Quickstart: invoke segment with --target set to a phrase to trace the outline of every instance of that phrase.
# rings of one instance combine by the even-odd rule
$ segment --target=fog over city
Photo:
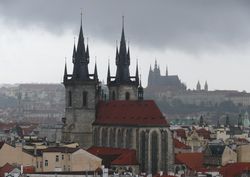
[[[250,1],[239,0],[203,1],[198,0],[180,1],[171,0],[159,1],[135,1],[131,0],[125,1],[115,0],[101,1],[93,0],[89,1],[45,0],[34,1],[30,0],[19,1],[9,0],[0,2],[0,83],[58,83],[62,82],[65,59],[70,73],[72,69],[72,54],[74,38],[78,38],[80,23],[80,13],[83,12],[83,27],[85,42],[89,44],[90,56],[90,72],[93,72],[96,60],[100,79],[106,81],[107,68],[109,59],[111,66],[111,74],[115,75],[115,57],[116,41],[120,41],[122,21],[122,16],[125,15],[125,33],[127,42],[130,46],[131,62],[131,76],[135,73],[136,58],[138,60],[144,88],[147,84],[147,78],[150,65],[154,65],[156,58],[160,67],[161,73],[165,75],[166,65],[170,74],[178,74],[181,80],[186,84],[188,88],[193,89],[199,79],[203,87],[206,80],[210,90],[218,89],[243,90],[250,91],[250,85],[248,81],[250,73]]]

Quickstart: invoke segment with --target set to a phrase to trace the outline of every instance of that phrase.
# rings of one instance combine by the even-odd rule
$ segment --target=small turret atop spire
[[[144,91],[141,83],[141,76],[140,74],[140,78],[138,90],[138,100],[143,100]]]
[[[75,59],[76,59],[76,47],[75,47],[75,42],[74,41],[73,54],[72,54],[72,62],[74,64],[75,63]],[[75,41],[75,40],[74,40]]]
[[[65,64],[64,73],[64,77],[63,81],[66,81],[67,79],[67,74],[68,76],[67,72],[67,68],[66,57],[65,59]]]
[[[108,67],[107,80],[107,84],[111,83],[110,82],[111,77],[110,72],[110,61],[108,59]]]
[[[155,64],[154,69],[157,69],[157,60],[155,58]]]
[[[138,69],[139,71],[138,66],[138,60],[137,58],[136,69],[136,81],[139,85],[139,72]]]
[[[97,64],[95,60],[95,62],[94,75],[94,79],[97,80],[98,80],[98,75],[97,68]]]
[[[85,56],[88,63],[89,63],[89,49],[88,44],[87,44]]]

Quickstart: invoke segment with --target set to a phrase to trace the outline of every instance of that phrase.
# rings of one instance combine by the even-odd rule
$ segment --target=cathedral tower
[[[80,29],[77,47],[77,49],[74,44],[73,51],[72,61],[73,65],[73,73],[68,75],[67,71],[67,67],[65,63],[65,67],[63,83],[65,87],[65,97],[66,102],[65,111],[65,116],[63,132],[63,142],[76,142],[83,147],[87,148],[93,145],[93,141],[92,138],[93,134],[92,129],[92,124],[95,119],[95,112],[96,106],[98,99],[98,78],[96,64],[95,67],[94,74],[89,74],[88,66],[89,62],[89,51],[88,44],[85,48],[82,26],[82,19]]]
[[[116,72],[116,76],[111,76],[110,73],[110,66],[108,66],[108,71],[107,82],[109,89],[110,100],[136,100],[138,99],[137,92],[138,94],[137,88],[138,90],[139,81],[138,64],[136,67],[136,76],[130,76],[129,65],[130,67],[130,53],[129,46],[127,50],[126,43],[124,29],[124,19],[123,21],[121,38],[119,51],[117,46],[116,51],[116,65],[117,67]]]

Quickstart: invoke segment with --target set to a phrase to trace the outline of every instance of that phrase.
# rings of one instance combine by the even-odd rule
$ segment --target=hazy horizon
[[[177,75],[191,90],[195,88],[199,79],[202,87],[208,82],[209,90],[245,90],[250,92],[250,86],[248,80],[250,73],[250,2],[246,0],[232,1],[234,0],[207,1],[191,0],[187,2],[170,0],[155,2],[146,0],[142,2],[109,0],[105,2],[95,1],[82,1],[78,0],[71,2],[64,0],[57,0],[51,1],[45,0],[31,1],[33,0],[15,1],[0,1],[0,83],[61,83],[63,78],[63,71],[66,57],[69,73],[72,72],[71,58],[73,49],[74,37],[78,38],[81,7],[83,12],[83,27],[85,42],[89,44],[90,54],[89,72],[93,73],[95,60],[97,62],[98,72],[100,81],[106,81],[107,68],[109,59],[111,66],[111,74],[115,76],[115,55],[116,41],[120,42],[122,14],[125,16],[125,35],[130,47],[131,59],[131,76],[135,73],[136,60],[139,60],[139,70],[142,75],[143,86],[146,87],[149,68],[157,59],[161,69],[161,75],[165,74],[166,65],[170,75]]]

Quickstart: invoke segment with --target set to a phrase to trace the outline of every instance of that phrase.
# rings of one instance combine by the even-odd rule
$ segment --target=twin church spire
[[[116,59],[115,57],[117,69],[116,70],[116,74],[115,76],[111,76],[110,73],[110,66],[108,66],[108,70],[107,83],[108,85],[121,84],[133,85],[138,86],[139,84],[138,63],[137,62],[136,71],[136,75],[134,76],[130,76],[129,65],[130,67],[130,52],[129,45],[127,48],[126,43],[124,28],[124,18],[123,16],[122,25],[122,30],[120,44],[119,49],[118,51],[118,46],[116,46]]]
[[[67,73],[67,67],[65,63],[64,80],[64,82],[69,81],[81,81],[98,80],[96,65],[95,66],[94,74],[89,74],[88,66],[90,57],[89,56],[89,50],[88,45],[85,47],[83,31],[82,26],[82,19],[81,17],[81,22],[79,36],[78,38],[77,49],[74,42],[72,59],[73,67],[73,72],[71,75]]]
[[[129,46],[127,47],[125,36],[124,27],[124,18],[123,16],[122,25],[122,31],[121,35],[120,46],[116,48],[116,65],[117,67],[115,76],[111,76],[110,71],[110,66],[108,66],[108,70],[107,81],[108,86],[117,85],[129,85],[133,86],[137,88],[139,85],[139,78],[138,63],[137,61],[136,67],[136,71],[135,76],[130,76],[129,65],[130,67],[130,51]],[[68,75],[67,71],[67,67],[65,63],[64,79],[64,83],[70,82],[81,81],[92,81],[90,80],[98,81],[97,67],[95,63],[95,65],[94,74],[89,74],[89,71],[88,66],[90,59],[89,54],[89,50],[88,43],[86,47],[85,47],[83,31],[82,24],[82,19],[81,17],[81,22],[79,35],[77,44],[77,48],[75,44],[74,43],[72,59],[73,67],[73,73]]]

